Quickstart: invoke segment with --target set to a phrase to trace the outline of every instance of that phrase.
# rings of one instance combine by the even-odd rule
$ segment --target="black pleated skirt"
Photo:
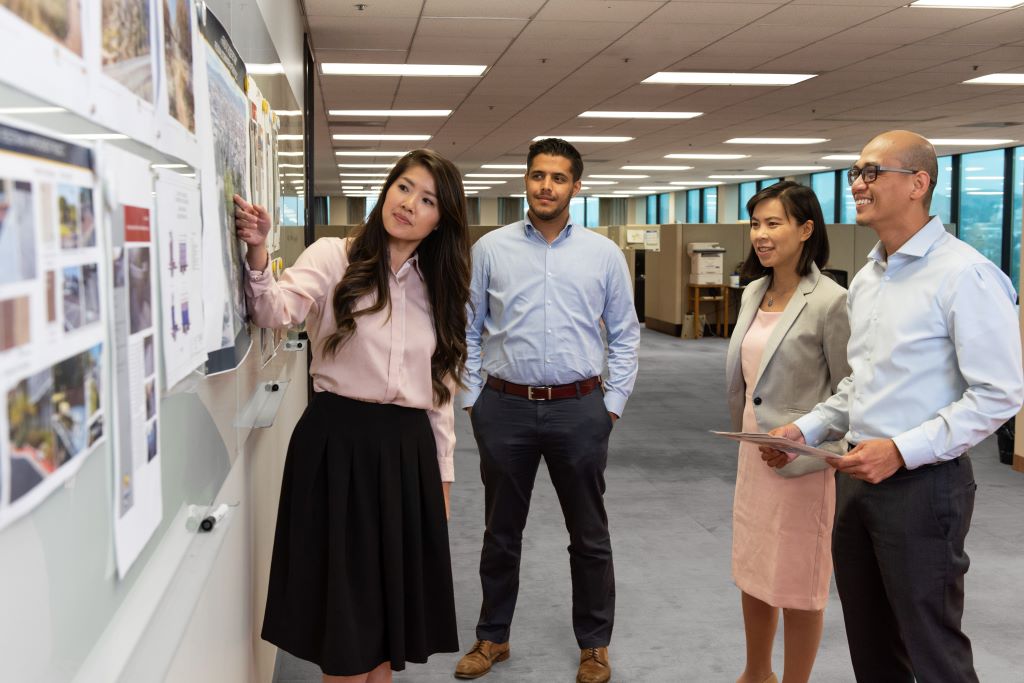
[[[328,675],[358,675],[389,661],[392,670],[404,670],[406,662],[424,663],[433,652],[458,652],[457,631],[447,525],[434,437],[425,411],[388,404],[366,403],[319,391],[297,424],[289,444],[282,485],[262,638],[300,658],[316,663]]]

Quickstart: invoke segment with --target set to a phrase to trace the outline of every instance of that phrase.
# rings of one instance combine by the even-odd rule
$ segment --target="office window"
[[[718,223],[717,202],[717,187],[709,187],[701,190],[703,202],[703,214],[702,218],[704,223]]]
[[[782,178],[771,178],[758,181],[758,190],[763,189],[772,185],[776,183],[781,182]]]
[[[951,223],[955,220],[952,214],[952,182],[953,160],[951,155],[937,158],[938,166],[938,173],[936,181],[936,186],[933,191],[932,199],[929,214],[938,216],[943,223]]]
[[[585,226],[589,228],[598,227],[600,223],[599,214],[599,205],[600,199],[596,197],[585,197]]]
[[[672,196],[671,193],[663,193],[658,196],[658,224],[665,224],[669,222],[671,213],[670,208]]]
[[[648,195],[646,198],[646,218],[645,222],[648,224],[658,224],[658,217],[657,213],[658,205],[656,195]]]
[[[839,222],[845,224],[852,224],[856,222],[856,210],[854,200],[852,194],[852,190],[845,177],[842,177],[842,184],[843,188],[842,197],[842,202],[840,206],[840,213]],[[840,172],[845,174],[845,171]]]
[[[961,155],[960,190],[960,217],[958,227],[958,236],[972,246],[998,266],[1003,267],[1002,256],[1004,177],[1004,151],[1000,149]]]
[[[1019,287],[1020,279],[1020,265],[1022,230],[1022,220],[1024,220],[1024,213],[1021,208],[1024,204],[1024,145],[1013,150],[1012,200],[1011,231],[1011,253],[1010,274],[1014,287]]]
[[[701,199],[699,190],[690,190],[686,192],[686,223],[700,223],[700,201]]]
[[[747,209],[747,203],[757,192],[757,185],[756,181],[740,183],[738,190],[738,211],[737,215],[741,221],[750,218]]]
[[[366,197],[364,220],[368,219],[369,216],[376,204],[378,199],[378,195]]]
[[[570,221],[575,225],[586,225],[585,216],[585,201],[583,197],[573,197],[570,202]]]
[[[304,198],[293,196],[282,196],[280,197],[281,213],[281,224],[285,226],[305,225],[304,206]]]
[[[823,216],[826,223],[829,224],[836,222],[836,203],[835,190],[836,172],[830,171],[828,172],[816,173],[811,175],[811,187],[817,197],[822,210]]]

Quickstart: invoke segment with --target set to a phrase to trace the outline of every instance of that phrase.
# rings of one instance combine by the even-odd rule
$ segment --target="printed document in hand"
[[[759,446],[767,446],[792,455],[806,455],[820,459],[828,459],[840,457],[838,454],[792,441],[784,438],[763,433],[735,432],[725,432],[712,430],[712,434],[737,441],[743,441],[755,444]]]

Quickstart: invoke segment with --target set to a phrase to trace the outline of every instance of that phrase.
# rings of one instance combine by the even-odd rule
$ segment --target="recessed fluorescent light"
[[[692,170],[693,166],[681,165],[629,165],[620,167],[624,170],[636,170],[659,171],[681,171]]]
[[[579,115],[579,117],[590,118],[624,118],[647,119],[691,119],[702,115],[704,112],[677,112],[665,111],[661,112],[655,111],[642,112],[618,111],[585,111]]]
[[[468,173],[464,175],[468,178],[521,178],[523,174],[513,173]]]
[[[453,65],[431,64],[404,64],[338,63],[327,62],[321,64],[321,72],[326,75],[392,76],[411,76],[438,77],[442,76],[459,77],[479,77],[486,69],[487,65]]]
[[[703,153],[673,153],[665,155],[665,158],[674,159],[692,159],[715,160],[729,160],[747,158],[751,155],[741,154],[725,154]]]
[[[1010,9],[1024,4],[1021,0],[984,0],[984,2],[971,2],[968,0],[916,0],[909,5],[914,8],[941,8],[964,9]]]
[[[470,195],[477,194],[477,191],[475,190],[468,189],[464,189],[464,194],[466,195]],[[487,188],[485,189],[489,189],[491,188]]]
[[[793,172],[804,171],[808,171],[829,170],[829,167],[817,165],[770,165],[768,166],[761,166],[756,170],[773,171],[789,171]]]
[[[612,143],[627,142],[633,140],[633,137],[619,136],[569,136],[547,135],[533,137],[534,142],[550,138],[559,138],[567,142],[574,143]]]
[[[721,185],[725,183],[718,181],[676,181],[670,183],[671,185],[682,186],[700,186]]]
[[[288,157],[299,157],[303,156],[303,152],[293,151],[279,151],[277,156]]]
[[[304,165],[302,164],[278,163],[279,168],[304,168]]]
[[[967,195],[978,196],[998,196],[1004,193],[1000,191],[967,191]]]
[[[690,72],[658,72],[643,80],[642,83],[666,84],[717,85],[787,86],[815,77],[817,74],[742,73]]]
[[[339,173],[339,177],[351,177],[374,178],[385,178],[390,174],[382,173]]]
[[[962,81],[966,84],[1012,85],[1024,85],[1024,74],[1012,73],[997,73]]]
[[[587,177],[589,183],[589,178],[608,179],[640,179],[649,178],[649,175],[625,174],[593,174]]]
[[[448,116],[453,112],[449,109],[439,110],[368,110],[329,110],[329,116],[336,116],[369,117],[444,117]]]
[[[340,168],[362,168],[373,169],[371,168],[384,169],[390,168],[395,164],[377,164],[345,163],[340,163],[336,165]]]
[[[128,139],[127,135],[112,133],[83,133],[81,134],[67,134],[62,136],[66,138],[82,140],[119,140]]]
[[[716,174],[707,176],[711,179],[737,179],[750,180],[767,178],[770,176],[754,174]]]
[[[306,182],[303,180],[293,180],[289,182],[296,185],[300,184],[304,184]]]
[[[467,185],[463,184],[466,190],[483,190],[492,189],[492,187],[488,185]]]
[[[829,139],[823,138],[807,138],[765,137],[751,137],[747,138],[734,138],[726,140],[725,143],[730,144],[768,144],[787,145],[810,144],[816,144],[829,141]]]
[[[483,164],[480,168],[493,169],[512,169],[527,170],[527,164]]]
[[[583,181],[591,185],[611,185],[620,184],[616,181],[598,180],[592,180],[589,178]]]
[[[273,113],[280,117],[296,117],[302,115],[302,110],[274,110]]]
[[[5,108],[0,108],[0,114],[10,114],[14,115],[25,114],[39,114],[60,113],[66,111],[64,108],[58,107],[7,107]]]
[[[345,191],[356,191],[363,190],[364,186],[360,185],[348,186],[343,185],[342,188]]]
[[[420,135],[372,134],[335,134],[331,137],[335,140],[370,141],[423,141],[431,139],[431,135]]]
[[[173,169],[186,168],[189,166],[187,164],[177,163],[166,163],[164,164],[151,164],[151,168],[160,168]]]
[[[366,156],[403,156],[409,152],[407,151],[400,152],[396,151],[377,151],[370,150],[366,151],[335,151],[335,156],[351,156],[355,157]]]
[[[303,139],[303,135],[299,134],[278,134],[278,140],[283,141],[295,141]]]
[[[285,177],[302,177],[305,175],[301,173],[283,173],[285,174],[281,174]]]
[[[526,195],[524,194],[512,194],[507,196],[515,198],[525,198]]]
[[[855,161],[859,159],[859,154],[852,153],[848,154],[832,154],[821,157],[824,160],[851,161]]]
[[[980,139],[958,138],[937,138],[928,140],[934,146],[976,146],[999,145],[1012,143],[1016,141],[1012,139]]]
[[[267,75],[284,74],[283,64],[279,63],[254,63],[252,64],[245,64],[246,71],[250,74],[261,75]]]

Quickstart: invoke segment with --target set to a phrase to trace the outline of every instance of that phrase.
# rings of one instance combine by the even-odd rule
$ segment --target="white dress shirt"
[[[844,432],[851,443],[892,437],[908,469],[955,458],[988,436],[1020,410],[1024,396],[1020,332],[1015,304],[1016,293],[1007,276],[972,247],[947,233],[935,216],[887,260],[882,243],[877,244],[851,284],[847,301],[851,330],[847,356],[853,373],[840,384],[835,395],[795,422],[809,443],[819,443],[832,432]]]

